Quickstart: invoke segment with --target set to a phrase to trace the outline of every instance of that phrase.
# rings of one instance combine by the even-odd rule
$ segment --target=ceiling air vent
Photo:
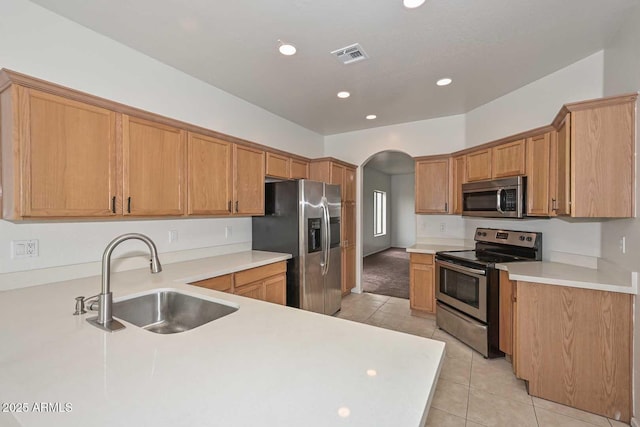
[[[362,47],[358,43],[351,45],[331,52],[332,55],[334,55],[345,65],[363,60],[368,59],[368,55],[364,51]]]

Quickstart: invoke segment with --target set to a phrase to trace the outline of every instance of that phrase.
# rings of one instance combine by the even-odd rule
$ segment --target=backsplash
[[[563,262],[591,267],[595,267],[596,259],[600,256],[601,230],[601,222],[568,220],[555,218],[546,219],[511,220],[484,218],[464,218],[459,216],[441,215],[417,215],[417,240],[428,238],[444,238],[473,240],[476,227],[484,227],[523,231],[534,231],[543,233],[543,260]]]

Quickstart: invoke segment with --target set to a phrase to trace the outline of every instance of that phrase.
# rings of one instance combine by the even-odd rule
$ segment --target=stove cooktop
[[[489,251],[465,250],[460,251],[454,251],[438,252],[438,255],[444,258],[455,259],[485,265],[499,263],[523,261],[532,261],[529,259],[512,255]]]

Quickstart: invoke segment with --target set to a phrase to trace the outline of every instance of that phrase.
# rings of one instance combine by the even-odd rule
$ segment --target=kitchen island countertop
[[[75,296],[97,294],[100,289],[100,276],[0,292],[0,402],[26,403],[27,412],[0,413],[0,425],[33,426],[200,426],[205,425],[226,426],[344,426],[422,426],[425,422],[444,355],[444,343],[327,316],[188,285],[187,282],[285,260],[290,255],[249,251],[242,253],[165,265],[162,274],[150,275],[148,268],[112,274],[111,283],[115,301],[165,288],[240,307],[236,312],[192,330],[170,335],[155,334],[124,322],[126,329],[111,334],[96,328],[84,320],[96,312],[72,316]],[[38,402],[46,402],[52,410],[36,412]]]

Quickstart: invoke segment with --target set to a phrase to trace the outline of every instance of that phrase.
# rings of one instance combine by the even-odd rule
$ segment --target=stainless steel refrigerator
[[[340,187],[310,180],[291,180],[265,183],[265,216],[252,218],[253,249],[293,254],[287,265],[287,305],[315,312],[332,315],[341,309],[341,267],[340,224],[341,206]]]

